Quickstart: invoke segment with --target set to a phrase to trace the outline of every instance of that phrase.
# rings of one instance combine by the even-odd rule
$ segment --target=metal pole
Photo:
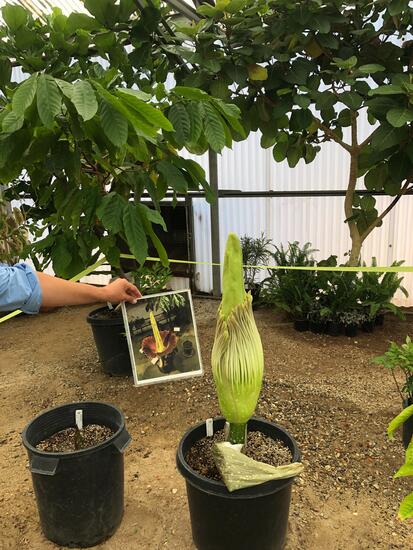
[[[220,247],[219,224],[219,208],[218,185],[218,177],[217,154],[210,149],[209,152],[209,182],[212,190],[216,197],[214,203],[210,205],[211,227],[211,238],[212,260],[213,263],[220,263]],[[213,295],[218,298],[221,294],[221,275],[219,266],[212,266],[213,284]]]

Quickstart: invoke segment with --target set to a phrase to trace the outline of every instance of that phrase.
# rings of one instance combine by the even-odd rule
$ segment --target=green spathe
[[[224,260],[223,277],[223,287],[222,300],[220,310],[220,314],[226,319],[236,306],[244,303],[246,295],[244,284],[241,243],[237,235],[233,233],[229,233],[227,240]]]
[[[230,443],[244,443],[244,437],[245,431],[242,427],[254,413],[261,388],[263,373],[263,352],[261,340],[255,322],[252,309],[252,298],[250,294],[245,293],[242,268],[242,253],[239,239],[235,234],[231,234],[228,238],[225,256],[223,279],[223,298],[219,310],[214,344],[211,359],[213,374],[218,396],[220,408],[226,419],[237,430],[230,430]]]

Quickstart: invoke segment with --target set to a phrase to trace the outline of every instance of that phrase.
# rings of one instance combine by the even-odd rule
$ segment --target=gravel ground
[[[115,379],[105,376],[100,369],[90,330],[84,320],[89,307],[65,309],[35,317],[21,317],[0,325],[0,395],[2,410],[0,422],[0,550],[45,550],[56,548],[41,535],[25,452],[21,445],[20,432],[33,416],[46,408],[74,400],[99,399],[116,404],[124,411],[133,441],[125,456],[125,518],[113,539],[99,546],[107,550],[155,550],[168,549],[193,550],[184,483],[175,468],[175,451],[182,433],[196,422],[219,413],[210,371],[209,359],[214,335],[217,301],[196,299],[195,306],[205,371],[203,378],[135,389],[128,378]],[[392,481],[392,475],[403,461],[403,451],[399,436],[389,443],[384,433],[388,422],[400,410],[401,404],[388,371],[372,364],[373,357],[384,352],[390,340],[402,341],[412,328],[412,322],[387,319],[384,327],[352,339],[295,332],[285,319],[271,311],[258,310],[256,316],[265,351],[265,378],[257,414],[284,426],[297,438],[306,470],[293,487],[287,550],[370,550],[413,549],[412,523],[397,521],[397,508],[401,499],[413,486],[409,478]]]

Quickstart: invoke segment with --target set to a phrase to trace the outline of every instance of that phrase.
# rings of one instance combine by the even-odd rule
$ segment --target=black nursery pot
[[[191,469],[185,460],[185,456],[194,443],[206,436],[205,422],[193,426],[183,437],[177,450],[177,467],[185,479],[191,520],[193,540],[197,550],[281,550],[284,546],[288,523],[289,510],[293,478],[282,480],[276,480],[230,493],[222,482],[210,480]],[[289,433],[281,427],[261,419],[253,418],[248,423],[248,431],[259,431],[273,439],[282,441],[290,448],[294,463],[300,461],[300,453],[295,441]],[[226,420],[221,417],[214,419],[214,432],[223,428]]]
[[[356,325],[347,325],[345,328],[345,335],[349,337],[353,337],[357,336],[358,332],[358,326]]]
[[[404,448],[407,449],[411,441],[413,434],[413,416],[403,423],[402,430],[402,439]],[[403,408],[405,408],[413,404],[413,400],[410,398],[403,400]]]
[[[322,334],[326,333],[327,329],[327,325],[328,324],[317,321],[309,321],[309,327],[312,332],[318,334]]]
[[[89,313],[87,317],[87,321],[91,326],[100,361],[104,372],[114,376],[119,376],[132,375],[132,370],[129,352],[122,315],[118,317],[106,317],[101,315],[106,313],[110,310],[105,306],[94,310]]]
[[[339,336],[343,334],[343,328],[342,324],[338,322],[330,321],[328,325],[327,333],[331,336]]]
[[[374,330],[375,323],[374,320],[368,320],[370,321],[365,321],[362,325],[362,330],[367,333],[372,333]]]
[[[384,319],[384,314],[379,314],[375,317],[375,321],[374,321],[376,326],[383,326],[385,318]]]
[[[125,427],[124,416],[116,407],[102,402],[81,402],[68,404],[51,409],[39,415],[27,425],[22,434],[23,443],[27,450],[42,530],[46,538],[59,545],[69,547],[88,547],[93,546],[108,538],[116,531],[122,520],[124,501],[124,471],[123,452],[131,440],[130,436]],[[74,417],[76,409],[82,409],[84,425],[93,424],[106,425],[116,432],[107,440],[95,446],[74,452],[52,453],[35,449],[38,443],[63,429],[74,426]]]
[[[298,319],[294,320],[294,329],[299,332],[304,332],[309,330],[309,323],[307,319]]]

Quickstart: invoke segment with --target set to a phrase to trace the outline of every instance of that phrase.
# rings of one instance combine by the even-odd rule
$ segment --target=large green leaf
[[[73,12],[69,15],[66,22],[65,31],[67,35],[71,35],[80,29],[91,31],[92,30],[96,30],[100,28],[98,21],[94,18],[86,14]]]
[[[182,145],[187,141],[190,135],[191,127],[190,118],[188,113],[183,103],[176,103],[170,108],[168,116],[169,119],[172,124],[175,131],[175,136],[178,143]]]
[[[370,96],[377,95],[397,95],[402,94],[404,93],[403,89],[399,86],[393,84],[389,84],[387,85],[383,85],[371,90],[370,91],[368,95]]]
[[[225,130],[222,121],[220,117],[212,105],[205,103],[204,108],[205,112],[204,125],[204,133],[207,140],[211,148],[216,152],[220,152],[224,148],[226,141],[225,134]]]
[[[100,107],[100,114],[102,127],[106,135],[113,144],[118,147],[122,147],[127,142],[128,132],[128,122],[124,116],[108,102],[104,99],[102,99]]]
[[[19,85],[15,91],[12,99],[12,103],[13,111],[18,115],[24,115],[25,110],[31,105],[36,94],[38,76],[37,72],[30,77]]]
[[[7,4],[2,8],[2,13],[4,21],[13,33],[19,29],[24,26],[27,21],[28,17],[28,11],[21,6],[17,5]]]
[[[388,122],[393,126],[397,128],[403,126],[408,123],[413,121],[413,109],[404,108],[400,107],[401,108],[394,108],[389,111],[386,116]]]
[[[142,212],[144,212],[145,217],[152,223],[160,225],[166,233],[167,229],[167,228],[164,220],[161,214],[158,210],[155,210],[143,204],[140,204],[141,213]]]
[[[208,100],[209,98],[208,94],[202,90],[195,88],[181,86],[177,86],[171,90],[172,92],[178,95],[187,99],[196,100]]]
[[[204,110],[202,104],[195,101],[191,101],[187,106],[187,112],[189,116],[190,120],[190,130],[189,141],[192,143],[197,143],[202,133],[203,127]]]
[[[146,235],[139,211],[138,206],[130,202],[125,205],[123,213],[123,224],[126,238],[131,252],[139,263],[143,264],[146,259],[148,252],[148,248]]]
[[[386,123],[382,123],[380,127],[377,129],[373,135],[371,146],[379,151],[383,151],[399,144],[401,140],[405,138],[406,133],[404,128],[399,129],[392,126]]]
[[[158,162],[156,166],[160,174],[162,174],[167,183],[167,185],[177,192],[180,193],[186,193],[188,189],[188,184],[186,179],[183,173],[174,165],[170,162],[166,160],[161,160],[163,161]]]
[[[348,107],[353,110],[355,110],[359,109],[362,104],[362,98],[358,93],[354,92],[347,91],[340,94],[339,97],[340,101],[346,105]]]
[[[162,243],[154,231],[152,225],[153,222],[148,214],[149,209],[142,204],[138,204],[138,208],[140,211],[144,228],[146,233],[150,238],[156,249],[162,264],[167,267],[169,264],[167,253]]]
[[[84,4],[87,9],[102,25],[107,26],[111,26],[116,20],[117,8],[114,0],[84,0]]]
[[[60,91],[53,77],[47,74],[42,74],[38,76],[37,91],[37,107],[40,119],[46,127],[52,128],[56,115],[61,112],[62,96]]]
[[[405,408],[404,408],[402,412],[391,421],[388,426],[387,431],[388,436],[391,440],[394,436],[394,433],[396,429],[403,425],[413,414],[413,405],[411,405]]]
[[[138,113],[152,125],[163,129],[167,131],[173,131],[173,126],[160,110],[144,102],[133,93],[133,90],[119,89],[118,94],[128,105]]]
[[[385,67],[383,65],[377,64],[367,64],[359,67],[358,70],[364,74],[375,74],[373,73],[385,71]]]
[[[11,78],[12,72],[12,66],[10,61],[6,58],[4,59],[0,59],[0,87],[2,87],[8,84],[9,84]]]
[[[91,85],[86,81],[80,80],[74,84],[73,89],[71,96],[71,100],[76,109],[79,114],[85,121],[89,120],[94,117],[98,109],[98,104],[96,98],[95,92]]]
[[[413,492],[412,492],[404,498],[400,505],[398,515],[401,520],[404,520],[413,517]]]
[[[125,199],[116,192],[111,192],[103,198],[96,212],[97,215],[105,228],[114,233],[119,233],[123,227],[123,212],[125,204]]]
[[[8,132],[12,133],[22,128],[24,120],[24,117],[21,115],[17,115],[13,110],[7,113],[2,122],[2,128],[3,132]]]

